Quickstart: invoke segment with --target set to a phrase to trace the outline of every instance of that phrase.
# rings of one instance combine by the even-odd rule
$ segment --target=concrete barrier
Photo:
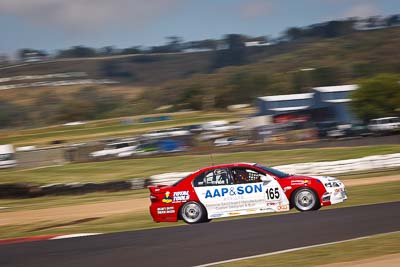
[[[303,163],[284,165],[277,166],[273,167],[282,171],[290,173],[309,175],[316,174],[337,174],[358,171],[362,171],[374,169],[393,167],[400,167],[400,153],[394,153],[396,154],[379,155],[363,157],[363,158],[336,161],[318,162]]]
[[[303,163],[284,165],[276,166],[272,167],[291,174],[316,175],[323,174],[336,174],[369,170],[374,169],[394,167],[400,167],[400,153],[394,153],[396,154],[377,155],[354,159],[334,161],[318,162]],[[169,173],[154,175],[148,178],[145,183],[147,186],[158,184],[170,185],[191,173],[189,172],[177,172],[173,173]]]

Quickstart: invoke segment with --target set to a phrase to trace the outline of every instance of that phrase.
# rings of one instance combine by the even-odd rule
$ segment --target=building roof
[[[323,93],[336,92],[354,91],[354,90],[358,89],[358,85],[354,85],[348,85],[332,86],[316,87],[312,89]]]
[[[308,108],[311,106],[298,106],[294,107],[286,107],[276,108],[272,108],[269,110],[276,111],[292,111],[303,110]]]
[[[300,94],[296,94],[280,95],[269,96],[259,97],[259,99],[266,101],[282,101],[295,100],[310,99],[313,97],[313,93],[304,93]]]
[[[333,99],[331,100],[325,100],[322,102],[335,103],[345,103],[353,101],[350,99]]]

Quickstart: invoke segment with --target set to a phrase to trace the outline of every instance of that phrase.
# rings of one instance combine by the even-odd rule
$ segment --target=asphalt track
[[[314,212],[287,214],[282,215],[214,222],[206,224],[191,225],[109,234],[79,238],[24,243],[0,246],[0,266],[4,267],[23,266],[57,267],[68,266],[102,267],[133,266],[189,266],[277,251],[287,249],[349,239],[364,236],[400,230],[400,202],[389,203],[318,211]]]

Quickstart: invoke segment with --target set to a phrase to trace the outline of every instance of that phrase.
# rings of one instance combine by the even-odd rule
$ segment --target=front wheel
[[[317,194],[312,190],[308,188],[299,188],[292,196],[292,205],[298,210],[302,212],[307,211],[320,209],[320,203],[317,197]]]
[[[186,202],[182,207],[180,213],[181,218],[187,223],[189,224],[193,224],[208,221],[207,218],[207,213],[205,209],[202,205],[197,202]]]

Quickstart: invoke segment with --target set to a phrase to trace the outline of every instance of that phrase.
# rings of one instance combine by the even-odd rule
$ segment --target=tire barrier
[[[52,184],[41,186],[30,184],[0,184],[0,198],[25,198],[45,196],[66,195],[77,195],[98,192],[111,192],[127,190],[134,190],[141,189],[145,188],[145,180],[140,178],[126,181],[117,181],[98,183],[82,183]]]
[[[41,191],[39,186],[30,184],[20,183],[17,183],[13,184],[0,184],[0,199],[3,198],[17,198],[32,197],[39,196],[40,191]]]

